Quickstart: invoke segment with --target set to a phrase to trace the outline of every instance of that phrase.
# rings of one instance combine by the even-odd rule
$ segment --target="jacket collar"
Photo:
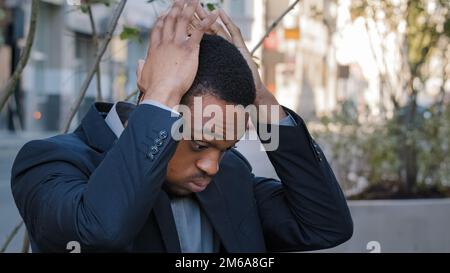
[[[212,179],[212,181],[205,190],[196,194],[200,204],[220,238],[223,245],[229,253],[241,252],[242,251],[239,246],[236,232],[231,221],[230,210],[227,206],[225,198],[217,179]]]
[[[114,144],[117,139],[115,135],[106,123],[104,119],[113,106],[113,104],[109,103],[94,103],[91,107],[83,119],[80,125],[76,131],[82,129],[88,145],[97,150],[103,153],[109,150]]]
[[[238,243],[236,232],[231,221],[229,208],[227,207],[225,198],[221,190],[218,182],[213,179],[211,183],[204,191],[195,194],[195,195],[206,215],[209,219],[215,231],[219,236],[221,243],[228,253],[242,252]],[[170,200],[166,192],[162,191],[154,206],[153,210],[155,214],[167,252],[172,253],[177,253],[181,252],[179,240],[170,204]]]

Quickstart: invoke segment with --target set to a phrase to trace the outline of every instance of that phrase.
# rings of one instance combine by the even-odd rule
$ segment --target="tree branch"
[[[87,9],[91,26],[92,32],[93,43],[95,52],[94,59],[97,57],[99,44],[98,39],[95,23],[91,7],[91,4],[88,4]],[[102,101],[101,81],[101,77],[100,64],[97,64],[96,70],[97,90],[97,96],[96,100],[98,101]]]
[[[37,25],[37,19],[39,11],[39,0],[33,0],[31,7],[31,14],[30,19],[29,30],[25,46],[22,51],[19,61],[15,70],[13,74],[7,83],[5,87],[0,93],[0,111],[2,110],[9,98],[14,92],[16,88],[17,84],[28,61],[33,43]]]
[[[20,229],[23,224],[23,221],[20,221],[20,223],[16,225],[12,231],[8,236],[0,251],[0,253],[4,253],[12,240],[16,235]]]
[[[26,228],[25,227],[25,232],[22,243],[22,251],[20,252],[24,253],[28,253],[29,252],[30,242],[28,232]]]
[[[67,133],[70,127],[70,125],[76,113],[77,113],[84,98],[90,83],[94,75],[97,70],[97,67],[100,61],[106,50],[108,45],[111,40],[121,14],[127,1],[125,0],[121,0],[113,14],[106,36],[95,58],[94,63],[90,69],[88,74],[80,90],[79,95],[76,101],[72,106],[70,110],[68,119],[64,127],[63,133]]]
[[[256,51],[263,43],[264,41],[270,34],[278,25],[282,20],[290,11],[294,9],[296,5],[301,1],[299,0],[297,0],[289,6],[270,26],[263,37],[260,40],[255,47],[251,50],[251,54],[253,55]]]
[[[128,101],[130,100],[137,95],[138,95],[139,91],[140,93],[139,89],[137,89],[135,90],[127,96],[124,100],[124,101]]]

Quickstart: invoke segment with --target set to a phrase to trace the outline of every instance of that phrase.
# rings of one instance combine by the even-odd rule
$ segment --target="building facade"
[[[78,95],[82,84],[94,60],[96,52],[93,42],[92,30],[88,14],[82,12],[78,6],[71,5],[74,1],[54,0],[41,0],[39,6],[39,15],[36,34],[30,58],[22,76],[18,92],[17,101],[12,97],[7,108],[0,116],[1,123],[0,130],[49,131],[59,131],[65,124],[71,107]],[[144,0],[129,0],[126,5],[109,46],[100,63],[101,79],[101,90],[103,101],[111,102],[124,99],[136,90],[136,66],[139,59],[145,58],[148,45],[149,33],[158,15],[164,12],[170,5],[171,0],[156,0],[150,4]],[[262,13],[262,1],[226,0],[221,4],[230,14],[242,30],[246,40],[251,44],[255,44],[263,32]],[[5,0],[5,9],[15,14],[20,14],[20,18],[16,15],[11,17],[9,25],[21,34],[8,46],[1,46],[1,66],[14,68],[14,61],[7,51],[16,46],[18,51],[26,36],[30,14],[31,1]],[[97,4],[92,9],[96,30],[101,42],[106,32],[114,7]],[[97,96],[97,81],[94,75],[80,109],[72,123],[72,128],[77,125]],[[138,37],[121,40],[120,35],[125,26],[138,30]],[[2,70],[2,77],[8,78],[12,70]],[[8,124],[15,120],[17,125]],[[20,111],[14,110],[18,107]]]

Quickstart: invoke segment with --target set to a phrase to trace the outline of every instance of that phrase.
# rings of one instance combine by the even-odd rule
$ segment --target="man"
[[[137,107],[125,103],[109,104],[96,103],[75,132],[26,144],[18,154],[12,170],[12,190],[17,205],[27,227],[34,252],[64,252],[69,241],[79,242],[82,252],[112,251],[133,252],[251,252],[312,250],[333,247],[349,239],[352,234],[352,221],[344,196],[321,150],[310,136],[302,119],[293,112],[280,106],[262,83],[257,70],[237,28],[223,11],[207,14],[199,8],[198,1],[179,1],[175,2],[167,14],[158,20],[152,32],[147,59],[138,66],[138,83],[142,96]],[[263,125],[260,119],[279,132],[278,149],[267,153],[282,181],[254,176],[246,159],[233,148],[242,134],[238,129],[232,138],[205,138],[205,130],[190,139],[174,140],[174,127],[193,135],[196,127],[179,126],[181,120],[198,119],[196,112],[190,117],[180,115],[174,107],[182,103],[193,109],[194,99],[202,97],[202,109],[213,105],[223,110],[228,105],[255,105],[259,110],[269,105],[280,110],[278,117],[270,111],[259,111],[260,117],[254,119],[258,129]],[[227,120],[209,133],[227,132],[235,127]],[[227,29],[215,21],[219,15]],[[220,36],[209,36],[204,33],[214,33]],[[200,122],[209,122],[201,117]]]

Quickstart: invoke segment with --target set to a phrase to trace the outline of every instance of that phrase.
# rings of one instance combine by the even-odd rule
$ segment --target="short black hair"
[[[192,96],[212,95],[229,103],[246,106],[254,103],[256,92],[255,84],[251,70],[246,61],[238,49],[232,44],[220,36],[205,34],[200,44],[199,63],[197,74],[191,87],[182,98],[181,103],[186,104]]]

